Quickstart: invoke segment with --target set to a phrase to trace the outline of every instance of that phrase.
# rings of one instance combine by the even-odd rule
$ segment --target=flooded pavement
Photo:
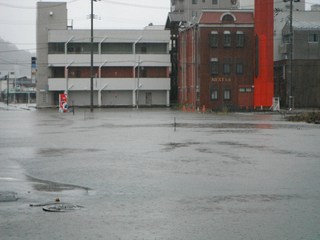
[[[29,111],[0,109],[0,196],[10,196],[12,201],[0,201],[0,225],[1,239],[153,239],[187,240],[202,239],[238,239],[281,240],[320,239],[320,125],[286,122],[280,115],[260,113],[205,114],[187,113],[165,109],[100,109],[91,114],[88,110],[78,108],[75,114],[61,114],[54,110]],[[30,207],[31,204],[53,203],[58,197],[62,202],[82,207],[74,211],[60,213],[44,212],[41,207]]]

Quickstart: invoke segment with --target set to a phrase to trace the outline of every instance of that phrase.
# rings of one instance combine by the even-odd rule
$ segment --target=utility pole
[[[97,2],[102,0],[91,0],[91,12],[90,16],[91,22],[91,58],[90,75],[90,111],[93,112],[93,85],[94,69],[93,62],[94,64],[93,58],[94,60],[94,47],[93,27],[93,21],[94,17],[93,10],[93,1]]]
[[[139,93],[140,77],[140,55],[138,58],[138,73],[137,86],[136,99],[137,97],[136,102],[136,107],[138,110],[139,106]]]
[[[289,47],[289,67],[290,71],[289,72],[289,87],[288,85],[289,91],[289,109],[293,109],[294,107],[294,100],[292,91],[293,79],[292,80],[293,72],[293,63],[292,65],[293,59],[293,0],[290,0],[290,13],[289,18],[290,24]],[[296,1],[298,0],[294,0]]]
[[[292,70],[293,48],[293,14],[293,0],[290,0],[290,34],[289,40],[290,48],[290,54],[289,59],[290,71],[289,75],[290,73],[289,80],[290,78],[289,91],[289,108],[292,108]]]
[[[91,24],[91,58],[90,75],[90,111],[93,112],[93,75],[94,75],[93,60],[94,49],[93,42],[93,17],[94,19],[93,12],[93,1],[97,1],[95,0],[91,0],[91,12],[90,16]]]
[[[9,76],[10,73],[8,73],[7,78],[7,107],[9,104],[9,78],[10,74]]]
[[[16,75],[14,72],[14,104],[16,104]]]

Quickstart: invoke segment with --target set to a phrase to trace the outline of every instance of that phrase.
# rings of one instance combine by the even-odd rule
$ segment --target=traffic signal
[[[31,57],[31,62],[32,66],[35,66],[36,64],[36,57]]]

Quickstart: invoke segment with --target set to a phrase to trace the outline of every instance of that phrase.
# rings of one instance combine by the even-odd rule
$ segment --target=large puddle
[[[10,202],[17,201],[18,199],[17,194],[16,192],[6,191],[0,191],[0,202]]]
[[[91,189],[89,188],[76,185],[68,184],[53,182],[51,181],[38,179],[30,176],[26,176],[28,181],[31,183],[33,188],[38,191],[49,192],[55,192],[70,191],[74,191],[81,192],[87,194],[88,194]]]

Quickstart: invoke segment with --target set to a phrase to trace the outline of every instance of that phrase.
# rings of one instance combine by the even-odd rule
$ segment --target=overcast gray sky
[[[99,16],[101,20],[94,20],[94,28],[107,29],[112,29],[116,28],[125,29],[141,29],[146,26],[151,22],[156,25],[164,25],[170,8],[170,0],[159,0],[155,1],[147,0],[102,0],[99,2],[94,2],[94,14]],[[5,40],[16,44],[21,49],[35,51],[35,40],[36,6],[37,0],[20,0],[16,1],[8,0],[0,0],[0,37]],[[67,2],[68,18],[73,20],[73,24],[74,28],[90,28],[90,21],[87,17],[90,13],[91,0],[51,0],[55,2]]]
[[[94,13],[99,16],[102,20],[95,20],[94,25],[95,28],[109,29],[113,28],[128,29],[140,29],[152,22],[154,25],[164,25],[170,6],[170,0],[113,0],[101,0],[101,2],[94,2]],[[36,2],[39,0],[0,0],[0,37],[6,41],[14,43],[21,49],[29,50],[35,53],[35,32],[36,10]],[[90,21],[87,17],[90,12],[90,0],[69,0],[65,1],[59,0],[55,2],[68,2],[68,18],[74,20],[74,28],[90,28]],[[253,0],[242,0],[242,6],[253,6]],[[320,4],[320,0],[306,0],[307,4],[316,3]]]

